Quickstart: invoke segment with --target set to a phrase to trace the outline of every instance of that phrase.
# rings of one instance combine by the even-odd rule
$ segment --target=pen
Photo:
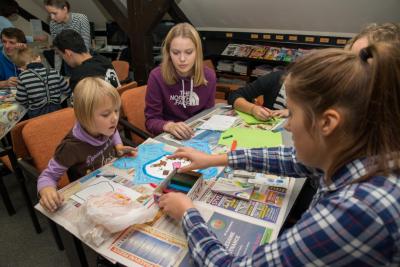
[[[222,139],[226,139],[234,137],[232,136],[234,135],[230,135],[222,137]]]

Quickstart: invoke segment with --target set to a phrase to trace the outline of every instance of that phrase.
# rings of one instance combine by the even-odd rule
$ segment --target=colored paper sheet
[[[283,120],[279,118],[272,118],[266,121],[263,121],[259,120],[252,115],[236,110],[234,111],[238,113],[238,114],[241,119],[248,124],[252,125],[253,124],[266,124],[273,125],[277,124]]]
[[[241,128],[231,128],[226,131],[222,133],[220,138],[218,144],[227,146],[231,146],[232,142],[236,140],[238,148],[252,148],[271,147],[278,146],[282,144],[282,138],[281,133],[278,132],[276,133],[269,131],[255,129]]]

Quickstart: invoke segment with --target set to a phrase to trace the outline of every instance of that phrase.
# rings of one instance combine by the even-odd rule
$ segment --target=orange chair
[[[117,90],[120,96],[126,91],[133,88],[137,87],[137,82],[135,81],[133,81],[127,84],[121,85],[121,86],[117,88]]]
[[[121,97],[122,111],[126,118],[127,119],[120,119],[120,124],[127,130],[125,136],[127,137],[130,132],[134,145],[138,145],[151,136],[151,134],[146,130],[145,123],[145,117],[144,113],[145,103],[145,98],[147,89],[147,85],[144,85],[124,92]]]
[[[121,84],[125,84],[129,82],[129,62],[120,60],[115,60],[111,62],[116,72],[118,78]]]
[[[53,156],[58,145],[61,141],[72,128],[75,122],[75,116],[72,108],[66,108],[58,111],[47,114],[24,121],[18,124],[11,132],[12,136],[14,152],[18,159],[18,166],[23,170],[23,174],[35,180],[36,181],[40,173],[46,168],[49,161]],[[63,250],[64,248],[55,223],[49,220],[51,229],[59,249]],[[64,174],[57,185],[60,188],[68,184],[69,180],[67,174]],[[33,209],[32,203],[30,208]]]

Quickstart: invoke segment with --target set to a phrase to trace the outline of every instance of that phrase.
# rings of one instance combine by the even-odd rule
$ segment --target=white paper
[[[31,19],[30,21],[32,29],[32,35],[35,36],[43,35],[42,23],[41,20],[37,19]]]
[[[235,122],[237,118],[232,116],[218,115],[213,115],[212,117],[201,125],[200,124],[199,129],[211,130],[220,131],[225,131],[230,128],[232,127],[232,126]]]
[[[92,196],[102,194],[109,192],[116,192],[124,194],[129,196],[133,201],[142,195],[129,188],[109,180],[109,179],[103,177],[99,177],[93,181],[84,189],[78,192],[71,196],[71,198],[79,203],[83,203]]]

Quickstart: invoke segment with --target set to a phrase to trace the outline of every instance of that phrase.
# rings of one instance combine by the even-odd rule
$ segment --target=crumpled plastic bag
[[[147,208],[137,201],[134,201],[127,195],[115,192],[109,192],[101,195],[94,196],[89,199],[81,206],[80,211],[78,225],[79,234],[80,234],[84,241],[92,244],[98,247],[114,233],[121,231],[134,224],[142,224],[153,220],[158,210],[156,207]]]

